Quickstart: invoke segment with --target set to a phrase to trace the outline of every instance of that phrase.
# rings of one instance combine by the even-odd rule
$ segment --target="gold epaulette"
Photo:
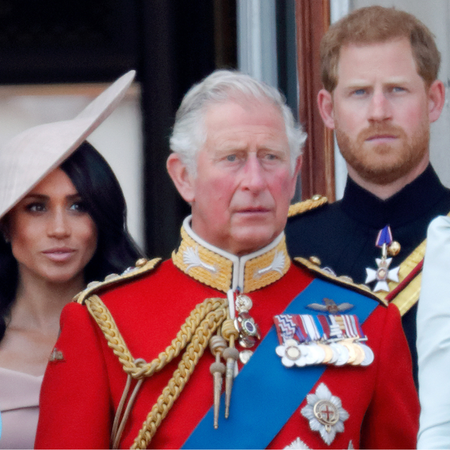
[[[304,201],[298,202],[292,205],[290,205],[288,213],[288,217],[292,217],[317,208],[328,203],[327,197],[322,196],[318,194],[309,199]]]
[[[331,272],[320,267],[320,263],[313,257],[308,260],[297,256],[294,260],[296,264],[308,269],[318,275],[319,278],[324,278],[329,281],[335,284],[341,285],[377,301],[386,307],[389,303],[384,299],[372,293],[369,287],[363,284],[358,284],[354,283],[350,277],[344,275],[342,276],[338,276],[331,273]]]
[[[85,300],[95,293],[102,289],[140,276],[154,269],[162,259],[160,258],[155,258],[150,261],[142,257],[141,259],[137,260],[134,268],[127,270],[121,275],[113,274],[106,276],[104,281],[93,281],[89,283],[85,289],[75,296],[73,300],[80,304],[84,304]]]

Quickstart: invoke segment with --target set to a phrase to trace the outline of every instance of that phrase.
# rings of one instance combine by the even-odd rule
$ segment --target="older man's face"
[[[269,244],[281,233],[285,225],[290,201],[294,193],[298,169],[291,171],[288,141],[282,116],[277,108],[267,103],[243,101],[241,102],[229,101],[222,104],[215,104],[207,110],[205,118],[207,137],[204,147],[198,154],[197,165],[197,176],[191,179],[192,228],[198,235],[209,243],[236,255],[248,254]]]

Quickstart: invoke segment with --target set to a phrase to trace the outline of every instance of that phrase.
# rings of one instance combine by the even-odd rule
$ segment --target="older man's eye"
[[[230,162],[235,162],[237,160],[237,156],[234,154],[230,155],[227,155],[226,160]]]

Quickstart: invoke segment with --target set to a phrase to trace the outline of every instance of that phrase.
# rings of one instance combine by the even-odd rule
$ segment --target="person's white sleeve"
[[[450,448],[450,217],[438,217],[432,221],[428,229],[426,251],[423,272],[422,285],[417,317],[417,341],[419,372],[419,395],[421,406],[420,425],[418,439],[418,448]]]

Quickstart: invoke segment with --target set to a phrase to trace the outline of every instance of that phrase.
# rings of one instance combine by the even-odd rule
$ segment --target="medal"
[[[331,361],[334,355],[332,350],[329,345],[324,344],[320,343],[315,344],[320,347],[324,351],[325,355],[324,359],[323,359],[322,363],[327,364],[329,364]]]
[[[349,364],[353,364],[356,359],[356,352],[352,343],[347,340],[343,340],[340,344],[347,348],[349,356],[348,357],[347,363]]]
[[[341,400],[337,397],[331,394],[331,393],[324,383],[321,383],[314,394],[307,394],[307,405],[301,411],[302,416],[309,420],[310,429],[314,431],[319,431],[323,441],[330,446],[335,438],[337,432],[344,432],[344,423],[349,417],[348,412],[343,409]]]
[[[302,367],[306,365],[306,356],[308,355],[308,351],[304,348],[307,346],[302,346],[298,344],[296,340],[292,339],[288,339],[284,344],[276,347],[276,354],[282,358],[281,363],[286,367],[291,367],[295,365],[299,367]]]
[[[235,307],[238,313],[239,313],[235,320],[235,326],[239,333],[239,344],[245,348],[250,348],[255,345],[256,341],[260,339],[260,331],[258,326],[252,317],[250,316],[249,311],[253,305],[250,297],[243,295],[237,295],[235,303]]]
[[[352,363],[350,364],[355,365],[361,365],[365,358],[365,353],[362,347],[355,343],[352,343],[353,347],[355,351],[356,355],[355,361]]]
[[[310,365],[329,364],[340,366],[348,364],[353,365],[370,365],[373,361],[374,355],[371,349],[366,345],[360,342],[368,340],[360,326],[357,315],[339,315],[335,314],[314,316],[306,314],[284,314],[273,317],[280,345],[276,347],[276,352],[284,366],[289,368],[294,366],[301,367]]]
[[[313,343],[308,346],[308,353],[306,356],[306,361],[307,365],[315,365],[320,364],[324,361],[325,357],[325,353],[321,347],[320,347],[315,343]]]
[[[239,359],[241,362],[241,363],[245,365],[250,359],[253,354],[253,351],[251,350],[246,349],[240,352],[239,353]]]
[[[349,353],[347,347],[344,346],[339,343],[333,343],[331,345],[333,349],[337,354],[337,359],[335,363],[333,363],[337,366],[341,366],[347,363],[349,358]]]
[[[372,350],[366,345],[360,342],[358,342],[357,345],[358,345],[363,349],[365,356],[365,358],[361,364],[362,366],[366,366],[371,364],[373,362],[374,358],[374,354]]]
[[[376,258],[377,269],[366,268],[366,272],[367,276],[365,282],[366,284],[377,280],[377,282],[373,290],[375,292],[382,290],[383,291],[389,292],[388,280],[398,282],[399,280],[398,275],[399,267],[389,269],[392,259],[387,257],[390,247],[394,247],[390,253],[395,256],[400,250],[400,244],[392,240],[392,233],[390,227],[387,226],[379,231],[375,245],[381,249],[381,258]]]

